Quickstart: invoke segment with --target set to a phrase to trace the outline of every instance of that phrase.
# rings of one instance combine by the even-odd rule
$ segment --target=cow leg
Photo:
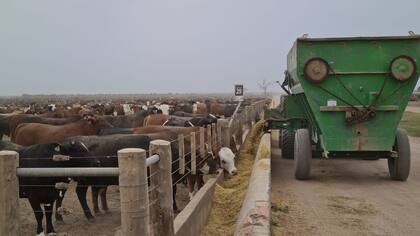
[[[59,196],[56,201],[55,208],[55,218],[57,223],[64,223],[62,215],[60,214],[58,209],[63,206],[62,205],[63,199],[66,192],[66,190],[62,190],[61,193],[60,195],[59,193]]]
[[[109,209],[107,203],[107,196],[106,198],[107,187],[104,187],[100,193],[102,208],[105,212],[109,212]]]
[[[201,174],[197,174],[197,182],[198,190],[202,188],[204,185],[204,183],[203,174],[199,173]]]
[[[39,200],[33,197],[29,197],[28,199],[32,208],[34,212],[35,217],[37,222],[37,235],[43,233],[42,221],[43,219],[43,213]]]
[[[86,196],[87,191],[88,187],[84,186],[82,187],[78,186],[76,187],[76,191],[78,198],[78,199],[83,209],[85,215],[88,220],[88,221],[93,222],[94,220],[94,218],[91,212],[87,203]]]
[[[54,202],[52,202],[48,204],[44,204],[45,213],[46,217],[46,224],[47,234],[54,233],[55,233],[54,226],[53,228],[52,220],[53,206]]]
[[[189,174],[187,178],[188,180],[189,195],[190,201],[193,198],[194,194],[195,185],[196,179],[196,175]]]
[[[173,187],[173,209],[175,213],[178,213],[179,212],[176,202],[176,196],[177,188],[176,183]]]
[[[98,197],[100,189],[100,187],[92,186],[91,185],[92,201],[94,209],[94,214],[96,215],[100,214],[99,206],[98,201]]]

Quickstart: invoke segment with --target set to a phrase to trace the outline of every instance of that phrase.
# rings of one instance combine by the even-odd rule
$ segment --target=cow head
[[[84,118],[90,126],[94,127],[95,130],[98,130],[108,128],[113,128],[113,126],[102,117],[95,115],[85,115]]]
[[[219,151],[220,164],[223,169],[230,175],[235,175],[237,174],[237,170],[235,166],[235,155],[230,148],[224,147],[222,147]]]
[[[205,149],[207,153],[207,158],[204,164],[200,169],[200,172],[206,175],[209,174],[216,174],[217,172],[217,162],[213,152],[208,144],[205,144]]]
[[[55,150],[57,153],[58,154],[62,154],[72,156],[80,156],[89,153],[89,149],[87,147],[83,142],[79,141],[69,140],[71,141],[66,141],[60,144],[55,144],[54,152]]]

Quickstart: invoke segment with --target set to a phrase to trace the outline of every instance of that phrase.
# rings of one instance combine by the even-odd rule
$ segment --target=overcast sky
[[[244,0],[112,0],[65,0],[36,1],[0,0],[0,95],[83,93],[139,93],[162,92],[233,92],[234,83],[242,83],[250,90],[258,90],[257,82],[265,78],[271,81],[282,80],[286,64],[286,55],[296,37],[306,33],[313,37],[348,36],[407,35],[410,29],[420,34],[420,0],[395,1],[387,0],[316,1]]]

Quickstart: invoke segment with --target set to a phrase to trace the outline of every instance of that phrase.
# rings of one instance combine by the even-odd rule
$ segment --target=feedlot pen
[[[158,141],[154,150],[144,151],[140,149],[132,150],[125,150],[128,156],[139,155],[144,169],[125,172],[119,172],[125,175],[136,173],[146,173],[146,161],[149,151],[161,154],[158,162],[150,166],[150,175],[139,178],[135,175],[126,176],[124,181],[120,174],[120,186],[124,182],[125,186],[135,187],[135,190],[124,190],[117,186],[108,186],[107,197],[110,211],[97,213],[93,222],[89,222],[85,217],[75,194],[75,182],[70,182],[63,202],[64,212],[64,224],[56,224],[53,216],[53,222],[56,232],[62,235],[171,235],[175,233],[173,227],[174,214],[172,210],[172,180],[170,167],[172,163],[160,164],[164,156],[170,155],[171,142]],[[186,163],[183,157],[179,159],[180,169],[174,171],[180,171],[183,176],[176,184],[178,188],[176,199],[179,209],[183,209],[189,202],[188,189],[183,182],[187,174],[197,172],[197,165],[203,164],[195,162],[197,157],[208,158],[208,154],[203,152],[205,144],[209,145],[214,153],[222,146],[230,146],[232,142],[238,146],[242,144],[242,138],[244,130],[250,127],[256,116],[262,112],[266,101],[260,101],[244,108],[242,112],[232,118],[232,122],[222,119],[215,125],[200,129],[200,132],[190,134],[172,141],[182,145],[188,145],[189,148],[180,148],[180,158],[190,154],[191,160]],[[31,235],[35,234],[36,224],[32,210],[27,199],[19,199],[14,194],[18,189],[16,169],[3,165],[2,173],[0,173],[0,181],[3,193],[0,198],[4,207],[2,217],[0,217],[0,232],[5,232],[9,235]],[[147,197],[148,201],[147,205],[133,203],[140,201],[139,196]],[[9,166],[18,159],[9,153]],[[107,175],[118,176],[118,168],[114,168]],[[129,160],[126,164],[128,168],[133,166],[133,158],[124,157]],[[89,206],[91,202],[91,194],[89,189],[87,196]],[[177,141],[184,138],[185,144]],[[197,150],[197,152],[189,152],[185,150]],[[149,222],[146,224],[139,224],[139,222]],[[133,183],[133,179],[141,182]],[[2,153],[4,158],[8,153]],[[189,163],[192,168],[187,168]],[[45,226],[45,214],[44,216],[44,228]],[[123,205],[125,210],[120,209]],[[149,179],[149,186],[146,185]],[[124,195],[124,200],[120,197]],[[43,173],[45,177],[47,173]]]

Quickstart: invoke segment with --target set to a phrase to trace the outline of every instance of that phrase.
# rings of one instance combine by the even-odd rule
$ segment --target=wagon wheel
[[[295,178],[299,180],[304,180],[310,178],[310,173],[312,157],[312,149],[310,137],[308,129],[298,129],[295,134],[294,151],[294,155],[295,159],[294,164],[295,174]]]
[[[287,159],[293,159],[294,157],[294,151],[295,133],[292,131],[290,131],[286,129],[282,129],[281,131],[280,142],[280,146],[282,154],[282,158]]]
[[[410,150],[410,145],[407,133],[404,129],[397,129],[395,142],[393,150],[397,152],[398,156],[393,158],[392,157],[388,159],[388,166],[391,179],[395,180],[404,181],[408,178],[410,170],[410,161],[411,157]]]

